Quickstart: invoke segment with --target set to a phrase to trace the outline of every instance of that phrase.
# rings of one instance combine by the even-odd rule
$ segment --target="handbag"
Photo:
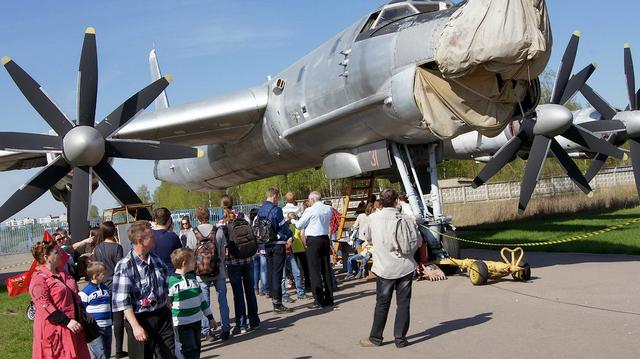
[[[80,307],[79,310],[78,320],[82,327],[85,334],[85,342],[89,343],[96,339],[100,336],[100,328],[97,323],[95,319],[88,314],[84,308]]]
[[[72,296],[74,304],[75,316],[82,327],[83,331],[85,335],[85,341],[89,343],[96,339],[100,336],[100,328],[97,323],[95,319],[89,315],[81,304],[82,303],[78,303],[76,293],[61,280],[57,279],[69,290],[74,294]]]

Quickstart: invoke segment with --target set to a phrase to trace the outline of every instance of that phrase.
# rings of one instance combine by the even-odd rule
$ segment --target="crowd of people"
[[[199,225],[193,227],[189,215],[181,218],[179,231],[175,231],[170,211],[164,207],[154,210],[154,222],[138,221],[129,226],[127,236],[131,249],[125,252],[118,239],[116,226],[108,221],[93,229],[91,237],[71,245],[66,230],[57,230],[53,241],[37,243],[31,251],[40,265],[34,275],[29,289],[35,308],[33,358],[111,358],[112,340],[115,340],[115,358],[200,358],[201,340],[225,340],[260,328],[257,296],[270,297],[274,314],[292,313],[293,309],[284,304],[308,300],[307,309],[337,308],[334,295],[337,284],[331,259],[333,228],[337,211],[323,202],[320,192],[311,192],[300,207],[292,193],[285,194],[286,206],[279,208],[280,192],[275,188],[268,188],[263,204],[247,214],[235,212],[232,198],[226,195],[220,200],[224,215],[213,225],[208,208],[197,208],[195,212]],[[381,192],[379,200],[369,203],[352,228],[353,255],[342,248],[342,256],[348,279],[362,278],[371,258],[376,276],[377,295],[372,329],[368,338],[359,342],[364,347],[380,345],[393,291],[396,291],[398,307],[394,332],[396,347],[406,346],[412,280],[416,265],[414,254],[422,242],[413,217],[402,214],[397,191],[387,188]],[[232,327],[227,299],[227,279],[231,287],[235,321]],[[211,301],[211,287],[216,291],[217,311]],[[80,276],[86,277],[87,283],[80,289],[77,283]],[[288,292],[295,288],[295,298]],[[125,331],[127,341],[126,352],[124,347]],[[213,317],[219,316],[220,325]]]

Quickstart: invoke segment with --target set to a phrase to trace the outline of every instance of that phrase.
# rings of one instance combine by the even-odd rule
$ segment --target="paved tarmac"
[[[532,280],[526,283],[516,282],[509,278],[480,287],[472,286],[465,275],[456,275],[443,282],[413,282],[412,318],[408,336],[411,345],[402,349],[395,349],[392,332],[395,309],[393,303],[385,333],[385,346],[374,348],[361,348],[357,342],[369,334],[375,300],[375,281],[343,281],[336,295],[339,311],[304,309],[308,301],[297,302],[291,305],[298,308],[293,314],[273,316],[269,299],[258,297],[262,323],[257,331],[237,336],[228,341],[204,342],[202,358],[395,358],[603,358],[640,358],[640,256],[542,253],[529,253],[526,260],[532,265]],[[466,250],[462,255],[473,258],[498,259],[498,251]],[[0,257],[0,267],[23,262],[27,256]],[[234,314],[232,295],[229,286],[228,295],[232,319]],[[216,320],[220,319],[214,294],[212,294]],[[27,270],[27,265],[10,271]]]
[[[272,315],[267,298],[258,297],[262,323],[260,330],[235,337],[227,342],[203,342],[203,358],[227,357],[232,358],[455,358],[640,358],[640,279],[640,256],[539,253],[526,255],[532,266],[532,280],[527,283],[515,282],[509,278],[480,287],[473,287],[465,275],[456,275],[443,282],[413,282],[412,318],[408,336],[411,345],[402,349],[394,347],[392,331],[395,308],[393,303],[385,333],[385,346],[374,348],[361,348],[357,342],[369,335],[375,301],[375,282],[348,281],[341,284],[342,290],[336,293],[337,311],[298,309],[290,315]],[[468,251],[462,254],[474,258],[497,259],[497,251]]]

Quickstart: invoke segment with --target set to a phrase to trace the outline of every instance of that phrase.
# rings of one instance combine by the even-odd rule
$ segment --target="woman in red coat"
[[[56,270],[60,257],[60,248],[53,242],[39,242],[32,249],[33,256],[40,265],[34,274],[30,283],[29,291],[36,310],[33,334],[32,358],[45,359],[89,359],[90,355],[81,324],[77,321],[75,303],[80,303],[80,299],[77,293],[77,285],[73,278],[66,273]]]

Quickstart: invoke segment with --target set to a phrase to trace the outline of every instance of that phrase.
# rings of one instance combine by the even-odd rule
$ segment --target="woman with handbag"
[[[36,311],[33,330],[32,358],[71,359],[90,359],[89,352],[80,318],[82,311],[79,307],[80,299],[77,293],[77,285],[74,279],[66,273],[58,270],[61,250],[56,243],[52,242],[38,242],[32,249],[32,254],[39,264],[28,289]]]

